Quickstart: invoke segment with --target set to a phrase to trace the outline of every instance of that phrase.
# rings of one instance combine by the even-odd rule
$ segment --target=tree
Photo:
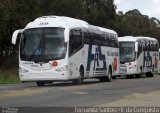
[[[116,17],[116,23],[115,28],[119,35],[120,36],[128,35],[139,36],[145,36],[154,37],[158,39],[159,41],[160,37],[160,21],[158,19],[154,18],[150,18],[147,16],[142,14],[136,9],[129,11],[124,14],[122,13],[124,12],[119,12]]]
[[[111,28],[114,26],[115,16],[116,18],[115,6],[113,2],[113,0],[0,0],[1,4],[0,5],[0,17],[1,15],[0,22],[0,62],[1,62],[0,66],[7,66],[6,62],[12,62],[14,61],[10,61],[10,57],[16,56],[16,50],[19,50],[11,44],[11,37],[13,32],[17,29],[23,28],[27,25],[26,24],[38,17],[42,16],[51,15],[63,16],[67,16],[87,21],[88,22],[95,25],[100,26]],[[17,61],[19,60],[13,58],[12,60]],[[14,63],[9,63],[13,64],[14,67]]]

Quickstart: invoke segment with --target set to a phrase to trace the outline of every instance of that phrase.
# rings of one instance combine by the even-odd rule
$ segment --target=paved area
[[[0,85],[0,106],[22,107],[66,107],[85,106],[89,107],[94,106],[128,106],[160,106],[160,76],[154,76],[156,77],[149,78],[145,78],[123,79],[115,79],[111,82],[99,82],[99,80],[94,79],[88,80],[87,79],[83,85],[74,85],[70,82],[58,82],[42,87],[37,87],[35,83],[20,84],[14,85]]]
[[[111,107],[115,106],[113,107],[160,107],[160,90],[156,91],[154,91],[147,93],[134,93],[129,95],[123,96],[124,97],[118,100],[116,100],[112,102],[106,103],[99,105],[98,106],[102,107],[106,107],[106,106]]]

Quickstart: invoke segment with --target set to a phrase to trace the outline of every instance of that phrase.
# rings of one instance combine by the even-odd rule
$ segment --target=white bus
[[[158,42],[155,38],[145,37],[140,37],[127,36],[123,37],[120,37],[118,38],[120,51],[120,74],[122,75],[126,75],[129,77],[133,77],[135,74],[135,77],[139,77],[138,78],[145,74],[146,74],[147,77],[153,77],[153,72],[158,71],[159,63],[158,65],[159,54],[158,50],[159,46]]]
[[[12,43],[16,44],[17,37],[21,34],[20,40],[19,65],[19,76],[21,81],[26,82],[35,81],[38,86],[42,86],[46,84],[46,83],[50,83],[54,81],[66,81],[70,80],[77,84],[81,84],[85,78],[97,78],[101,81],[111,81],[112,75],[117,75],[119,71],[119,53],[117,33],[115,31],[95,26],[90,25],[86,22],[81,20],[60,16],[45,16],[36,19],[32,22],[27,25],[24,29],[16,30],[13,34],[12,39]]]

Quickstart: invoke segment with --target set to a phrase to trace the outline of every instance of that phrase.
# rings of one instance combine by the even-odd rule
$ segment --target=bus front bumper
[[[23,73],[19,73],[20,80],[24,82],[41,81],[65,81],[69,80],[69,75],[68,71],[62,72],[55,72],[51,71],[49,72],[33,72]]]

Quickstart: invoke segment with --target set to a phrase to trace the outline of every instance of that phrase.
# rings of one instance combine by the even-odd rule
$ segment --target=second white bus
[[[140,37],[126,36],[124,37],[120,37],[118,38],[120,51],[120,75],[127,75],[128,77],[132,77],[135,75],[136,77],[140,77],[145,74],[146,74],[147,77],[152,77],[154,72],[158,71],[159,63],[158,64],[159,56],[159,51],[158,46],[159,46],[158,42],[155,38],[145,37]]]

